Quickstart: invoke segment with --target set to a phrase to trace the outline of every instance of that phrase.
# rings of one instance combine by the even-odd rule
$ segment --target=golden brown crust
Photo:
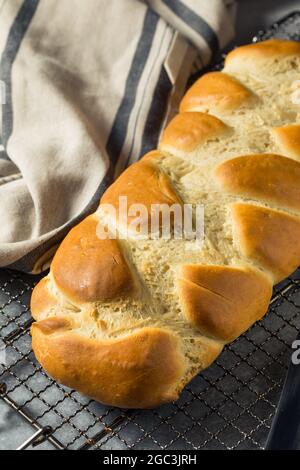
[[[71,331],[72,329],[72,322],[70,318],[60,317],[55,317],[50,317],[37,322],[33,324],[33,332],[35,329],[36,326],[44,336],[61,333],[67,331]]]
[[[65,295],[71,300],[78,304],[89,302],[93,302],[112,299],[127,295],[133,290],[133,279],[121,249],[119,242],[116,240],[108,238],[103,240],[98,238],[97,231],[98,220],[94,216],[90,216],[70,231],[66,238],[62,242],[54,258],[51,266],[51,270],[56,284]]]
[[[282,127],[273,128],[271,132],[272,135],[281,152],[288,157],[296,160],[300,162],[300,124],[295,124],[293,125],[289,125]]]
[[[227,56],[225,62],[225,66],[234,59],[239,58],[246,58],[265,59],[269,57],[274,57],[292,55],[300,55],[300,46],[299,42],[280,39],[271,39],[265,41],[249,44],[238,47],[230,52]]]
[[[249,258],[258,262],[264,268],[272,273],[275,283],[279,282],[293,272],[300,264],[300,218],[291,216],[285,213],[267,208],[254,206],[255,205],[237,203],[232,205],[232,214],[237,241],[243,254]]]
[[[38,320],[42,318],[44,313],[46,313],[50,310],[58,305],[57,299],[49,292],[48,285],[49,281],[48,278],[42,278],[33,290],[30,303],[31,312],[34,319]]]
[[[215,117],[201,112],[190,112],[179,114],[171,121],[163,133],[160,145],[161,150],[168,150],[170,147],[182,151],[190,152],[208,140],[220,136],[226,132],[228,128],[222,121]]]
[[[143,156],[140,160],[140,162],[145,162],[150,163],[154,165],[158,164],[161,159],[163,159],[164,155],[158,150],[152,150]]]
[[[147,210],[147,219],[150,224],[150,216],[153,212],[153,204],[165,204],[169,206],[182,203],[179,197],[176,193],[168,176],[159,168],[153,163],[159,159],[158,152],[151,152],[140,161],[130,166],[108,189],[104,194],[101,200],[101,205],[108,204],[113,206],[117,211],[117,217],[119,212],[120,204],[119,196],[127,196],[127,208],[136,204],[143,205]],[[132,215],[128,214],[127,220],[128,224],[132,223],[135,219],[142,217],[138,211],[137,214]]]
[[[254,97],[251,91],[249,90],[236,79],[222,72],[212,72],[204,75],[189,89],[181,102],[180,108],[180,112],[198,111],[214,113],[215,111],[224,112],[229,112],[249,103]]]
[[[235,71],[244,71],[242,70],[253,72],[264,67],[265,71],[268,71],[268,61],[271,61],[273,67],[279,64],[281,68],[275,67],[274,71],[280,70],[282,72],[286,71],[286,67],[282,60],[283,59],[297,57],[295,58],[300,58],[300,44],[296,41],[290,41],[279,39],[272,39],[265,41],[259,42],[242,46],[235,49],[228,54],[225,61],[225,70],[230,72]],[[291,69],[293,64],[289,64]]]
[[[300,210],[300,163],[288,158],[279,155],[269,154],[258,154],[238,157],[226,161],[217,166],[215,170],[215,175],[219,185],[222,189],[231,194],[249,197],[277,204],[281,207]]]
[[[201,334],[210,337],[226,342],[232,341],[241,334],[266,313],[272,293],[272,282],[261,272],[246,268],[223,266],[184,265],[178,279],[179,296],[187,319],[198,328]]]
[[[178,397],[177,387],[186,367],[184,357],[182,353],[179,339],[168,331],[156,328],[145,328],[126,336],[117,339],[99,340],[87,338],[72,330],[66,319],[50,318],[32,325],[32,339],[33,349],[37,358],[42,365],[54,379],[87,395],[106,404],[127,408],[149,408],[174,400]]]

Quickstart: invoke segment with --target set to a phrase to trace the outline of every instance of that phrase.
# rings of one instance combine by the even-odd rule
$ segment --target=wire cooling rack
[[[21,449],[31,446],[38,447],[47,440],[57,449],[200,449],[263,449],[276,408],[292,350],[291,345],[300,328],[300,269],[275,288],[268,315],[232,344],[228,345],[215,363],[208,369],[194,378],[186,388],[177,402],[149,411],[130,411],[107,407],[86,398],[76,392],[55,383],[40,367],[32,353],[29,329],[32,322],[28,305],[32,289],[39,278],[7,270],[0,270],[0,358],[5,356],[5,366],[0,366],[0,398],[32,425],[32,437],[20,444]],[[274,25],[266,32],[260,32],[254,40],[278,37],[300,40],[300,11]]]

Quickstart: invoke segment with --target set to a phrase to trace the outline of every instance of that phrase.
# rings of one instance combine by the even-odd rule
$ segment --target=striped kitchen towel
[[[156,146],[163,125],[174,112],[195,64],[206,65],[218,50],[224,47],[233,37],[234,0],[0,0],[0,38],[1,62],[0,66],[1,116],[0,183],[0,266],[36,273],[46,268],[61,239],[73,225],[95,209],[105,188],[125,167]]]

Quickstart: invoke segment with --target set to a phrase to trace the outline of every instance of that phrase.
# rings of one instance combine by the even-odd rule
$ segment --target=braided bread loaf
[[[169,124],[162,137],[159,150],[152,152],[127,169],[106,192],[97,211],[71,230],[60,246],[52,262],[50,274],[37,285],[33,292],[31,306],[35,322],[32,327],[33,348],[39,362],[55,379],[104,403],[121,407],[153,407],[176,399],[187,382],[197,373],[210,365],[221,352],[225,344],[235,339],[266,313],[271,296],[273,285],[294,271],[300,263],[300,124],[299,105],[291,98],[300,76],[300,43],[278,40],[271,40],[238,48],[227,56],[224,71],[207,73],[195,83],[182,100],[179,113]],[[153,239],[139,240],[130,236],[126,239],[98,239],[96,229],[99,224],[111,224],[101,209],[106,202],[118,207],[120,195],[126,195],[129,204],[142,203],[151,211],[151,204],[200,203],[205,204],[205,239],[201,249],[195,250],[195,244],[185,239]]]

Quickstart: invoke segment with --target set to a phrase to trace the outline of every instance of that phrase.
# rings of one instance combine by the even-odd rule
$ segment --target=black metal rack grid
[[[0,365],[0,398],[32,424],[33,434],[29,441],[19,445],[24,448],[30,445],[39,446],[47,439],[58,449],[242,449],[263,448],[278,401],[280,392],[292,351],[291,346],[300,328],[300,270],[276,287],[268,315],[240,338],[228,346],[213,365],[195,378],[186,388],[177,402],[149,411],[134,410],[130,411],[106,407],[56,383],[41,369],[32,352],[29,330],[32,321],[28,305],[32,288],[40,278],[7,270],[0,270],[0,349],[5,346],[6,366]],[[277,36],[300,40],[300,12],[292,15],[275,25],[267,32],[260,32],[255,40]]]

